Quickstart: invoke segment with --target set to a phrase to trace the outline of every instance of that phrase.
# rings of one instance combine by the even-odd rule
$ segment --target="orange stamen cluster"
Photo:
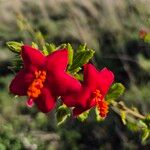
[[[108,110],[108,102],[105,101],[105,99],[102,99],[102,94],[101,96],[100,90],[97,90],[97,89],[93,92],[95,101],[96,101],[100,116],[104,118],[107,116]]]
[[[107,116],[108,110],[108,102],[104,101],[106,100],[102,100],[98,102],[98,107],[99,113],[102,118],[105,118]]]
[[[46,72],[44,71],[36,71],[35,74],[35,78],[29,87],[27,93],[28,97],[33,99],[38,97],[41,93],[41,89],[43,88],[43,84],[46,78]]]

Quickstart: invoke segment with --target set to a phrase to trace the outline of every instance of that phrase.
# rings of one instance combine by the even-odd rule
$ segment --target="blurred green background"
[[[114,72],[116,77],[116,82],[120,82],[124,84],[126,88],[126,92],[122,98],[129,107],[136,106],[142,114],[147,114],[150,106],[150,44],[139,38],[139,30],[143,29],[150,32],[150,1],[146,0],[79,0],[15,0],[11,1],[7,0],[0,0],[0,150],[18,150],[22,149],[39,150],[110,150],[122,150],[150,149],[150,141],[143,143],[140,141],[141,133],[131,125],[125,126],[118,115],[111,111],[104,122],[96,122],[92,114],[88,120],[82,123],[74,119],[69,119],[64,125],[57,127],[55,116],[55,112],[46,115],[37,111],[36,108],[29,109],[25,105],[25,98],[15,97],[9,93],[8,86],[14,74],[12,66],[12,61],[16,58],[14,54],[9,51],[6,45],[6,41],[22,41],[27,44],[31,44],[31,41],[37,42],[42,33],[46,42],[59,44],[64,43],[71,43],[76,49],[80,43],[87,43],[88,47],[96,51],[95,57],[91,61],[100,69],[106,66]]]

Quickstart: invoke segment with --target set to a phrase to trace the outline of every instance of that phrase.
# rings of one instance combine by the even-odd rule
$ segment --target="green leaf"
[[[75,78],[81,81],[83,81],[83,74],[79,73],[80,74],[76,73],[74,75]]]
[[[13,60],[12,63],[12,69],[11,67],[12,71],[16,71],[17,72],[22,68],[23,64],[22,60],[20,56],[21,55],[16,55]]]
[[[144,120],[143,118],[143,122],[148,126],[149,129],[150,127],[150,114],[148,114]]]
[[[73,58],[73,62],[72,65],[67,69],[72,73],[77,73],[81,68],[84,64],[88,63],[91,58],[93,57],[94,53],[94,51],[92,50],[88,50],[86,51],[80,51],[75,53]]]
[[[36,41],[41,48],[45,45],[45,40],[41,32],[39,31],[37,32],[36,32],[34,36]]]
[[[84,112],[77,117],[77,119],[81,121],[81,122],[85,121],[88,117],[90,110],[88,110]]]
[[[56,115],[57,123],[58,126],[65,122],[68,117],[70,116],[70,112],[68,108],[67,109],[66,105],[62,105],[58,107],[60,108],[57,109]]]
[[[124,93],[125,87],[120,83],[116,83],[112,85],[106,97],[106,100],[115,100],[119,97]]]
[[[98,122],[100,122],[104,120],[101,116],[100,117],[99,111],[97,107],[95,107],[96,120]]]
[[[63,43],[65,44],[61,44],[61,45],[56,48],[58,49],[62,49],[67,47],[67,44]]]
[[[21,46],[23,46],[23,43],[21,42],[10,41],[6,43],[8,47],[11,51],[15,53],[19,53],[21,50]]]
[[[150,33],[149,32],[146,36],[145,35],[144,42],[149,43],[150,43]]]
[[[42,51],[45,56],[49,55],[49,53],[46,46],[44,44],[43,49]]]
[[[57,49],[55,45],[56,44],[50,43],[51,44],[46,43],[45,46],[49,54],[53,52]]]
[[[142,135],[142,143],[144,143],[150,136],[150,130],[146,129],[144,129]]]
[[[38,45],[34,42],[32,42],[32,47],[36,49],[38,49]]]
[[[141,120],[139,120],[138,123],[139,127],[142,128],[148,128],[148,127],[145,122],[144,122]]]
[[[42,53],[43,51],[44,55],[48,55],[53,52],[57,49],[55,45],[52,43],[51,44],[47,43],[43,46],[43,48]]]
[[[148,72],[150,72],[150,60],[145,57],[141,54],[139,54],[138,57],[138,62],[141,68]]]
[[[85,43],[83,44],[81,44],[78,49],[77,51],[85,51],[87,48],[87,44]]]
[[[120,114],[121,118],[122,121],[125,126],[126,124],[126,111],[121,110]]]
[[[69,66],[71,66],[73,61],[73,49],[71,45],[71,44],[68,43],[66,48],[68,49],[68,55],[69,63],[68,61]]]
[[[130,122],[128,121],[126,125],[127,125],[128,129],[132,130],[132,131],[136,132],[140,130],[136,123],[134,122]]]

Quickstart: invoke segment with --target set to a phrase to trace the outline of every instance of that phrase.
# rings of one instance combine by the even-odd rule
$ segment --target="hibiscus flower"
[[[98,108],[100,116],[104,118],[107,115],[108,111],[108,104],[105,100],[105,97],[114,79],[114,76],[112,72],[106,68],[105,68],[100,71],[96,70],[96,68],[91,64],[88,64],[84,65],[84,81],[83,81],[81,90],[76,94],[73,94],[66,96],[63,97],[63,102],[69,107],[74,107],[73,111],[73,115],[76,116],[80,115],[80,114],[89,109],[95,106]]]
[[[27,102],[28,106],[32,106],[35,103],[42,112],[46,113],[48,112],[54,108],[57,96],[64,96],[68,93],[73,93],[80,89],[80,82],[66,72],[66,68],[68,63],[68,50],[66,49],[61,49],[54,52],[47,56],[44,56],[42,52],[29,46],[25,45],[22,48],[21,52],[21,56],[23,60],[23,68],[20,70],[12,81],[10,85],[10,91],[15,94],[21,96],[27,96],[28,98]]]

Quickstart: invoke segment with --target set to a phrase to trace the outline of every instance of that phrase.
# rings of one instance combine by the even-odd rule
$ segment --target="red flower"
[[[142,39],[144,39],[147,34],[147,31],[143,29],[142,28],[139,32],[139,37]]]
[[[75,107],[73,110],[73,115],[76,116],[77,116],[83,112],[95,106],[97,106],[101,117],[106,117],[108,110],[108,104],[104,99],[114,79],[114,77],[113,73],[106,68],[102,69],[101,71],[97,71],[95,67],[94,66],[90,64],[86,64],[85,66],[84,64],[84,80],[82,86],[82,88],[78,94],[75,94],[63,97],[63,100],[65,104],[69,107]]]
[[[50,111],[50,110],[54,108],[57,95],[58,96],[63,96],[67,94],[67,93],[71,93],[76,91],[80,89],[80,82],[65,72],[67,66],[68,60],[68,53],[67,49],[63,49],[56,51],[51,54],[47,56],[44,56],[40,51],[33,48],[29,46],[23,46],[22,49],[21,54],[23,61],[24,65],[23,67],[12,81],[10,85],[10,91],[15,94],[21,96],[25,96],[26,94],[29,98],[27,102],[28,106],[32,106],[33,102],[35,102],[40,110],[45,113]]]

